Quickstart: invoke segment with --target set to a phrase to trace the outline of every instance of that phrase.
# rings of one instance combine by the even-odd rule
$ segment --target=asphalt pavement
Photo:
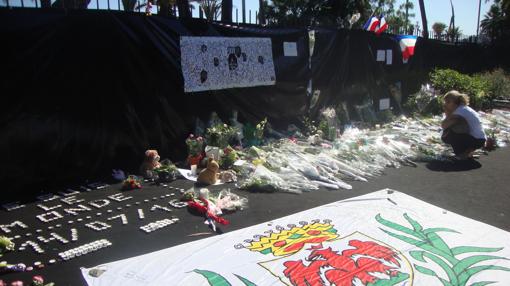
[[[44,263],[46,267],[31,272],[8,274],[0,276],[5,281],[21,279],[28,283],[32,275],[41,275],[59,285],[84,285],[79,268],[93,266],[154,251],[218,234],[189,235],[211,232],[201,217],[190,214],[186,208],[167,212],[163,210],[149,211],[153,205],[168,206],[169,195],[173,193],[178,196],[180,191],[176,188],[188,189],[194,185],[191,181],[179,180],[169,184],[172,188],[157,186],[146,186],[141,190],[123,192],[122,196],[132,196],[133,198],[119,202],[109,199],[110,204],[102,208],[78,212],[78,216],[66,215],[61,219],[44,224],[37,220],[36,215],[46,212],[34,202],[21,209],[9,212],[1,211],[0,225],[20,220],[30,228],[24,229],[15,228],[9,236],[19,234],[20,238],[14,240],[18,247],[24,240],[38,241],[34,238],[40,234],[47,236],[51,232],[55,232],[65,237],[70,237],[70,228],[76,228],[79,235],[78,241],[63,245],[55,241],[40,245],[45,249],[45,254],[37,254],[30,249],[8,253],[0,259],[12,262],[23,262],[28,265],[36,261]],[[268,221],[321,205],[387,188],[394,189],[455,213],[510,231],[510,148],[503,148],[485,155],[472,163],[447,163],[443,162],[419,163],[417,167],[404,167],[397,169],[387,169],[384,175],[365,182],[352,182],[353,189],[332,191],[323,189],[298,195],[286,193],[251,193],[235,189],[234,185],[217,186],[210,188],[213,192],[227,187],[236,193],[249,198],[249,207],[245,210],[224,216],[232,223],[227,227],[223,227],[220,232],[228,232]],[[47,261],[57,257],[58,252],[101,238],[109,239],[114,245],[98,252],[50,265]],[[145,233],[139,229],[141,225],[174,215],[180,219],[179,223],[149,234]],[[77,194],[76,199],[82,199],[84,205],[93,200],[104,199],[113,194],[118,193],[119,185],[113,185],[104,190],[98,190]],[[85,223],[96,220],[106,222],[112,225],[110,229],[99,232],[84,227]],[[118,214],[125,214],[129,224],[123,225],[119,219],[108,222],[106,218]],[[64,215],[62,209],[70,206],[56,200],[44,204],[48,206],[63,205],[55,210]],[[146,218],[140,221],[137,208],[143,208]],[[41,229],[41,233],[37,233],[36,229]],[[54,226],[51,230],[47,226]]]

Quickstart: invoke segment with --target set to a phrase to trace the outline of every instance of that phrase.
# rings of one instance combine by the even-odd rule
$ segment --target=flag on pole
[[[368,20],[365,24],[363,28],[367,31],[375,31],[378,26],[380,21],[379,20],[377,17],[373,16],[368,19]]]
[[[387,30],[388,26],[387,21],[386,23],[385,18],[383,14],[381,14],[380,17],[379,24],[375,31],[376,34],[379,35],[386,30]]]
[[[409,35],[400,35],[396,37],[398,41],[402,52],[403,62],[407,63],[410,57],[414,55],[414,50],[417,39],[417,36]]]

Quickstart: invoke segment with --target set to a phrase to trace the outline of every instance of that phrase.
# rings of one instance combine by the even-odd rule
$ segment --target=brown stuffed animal
[[[202,170],[199,175],[197,179],[197,182],[203,184],[210,185],[214,185],[216,182],[218,178],[219,165],[218,164],[213,158],[209,158],[208,161],[206,169]]]
[[[140,168],[140,172],[142,176],[146,178],[150,178],[153,177],[153,170],[161,166],[160,161],[159,163],[160,157],[157,151],[158,150],[147,150],[145,153],[145,158]]]

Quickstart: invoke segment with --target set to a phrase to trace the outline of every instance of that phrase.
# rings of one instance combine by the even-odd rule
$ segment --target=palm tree
[[[481,22],[481,28],[483,33],[490,38],[493,42],[496,41],[508,39],[510,35],[510,0],[496,0],[489,10],[485,17]]]
[[[443,33],[446,28],[446,24],[441,22],[437,22],[432,25],[433,32],[434,31],[436,39],[437,38],[441,38]]]
[[[221,3],[221,18],[222,22],[226,22],[231,23],[232,21],[232,17],[233,1],[231,0],[222,0]]]
[[[503,33],[505,17],[502,6],[498,5],[500,3],[496,3],[490,7],[490,9],[486,15],[484,20],[481,21],[482,32],[491,38],[493,41],[501,36],[502,31]]]
[[[421,15],[422,20],[423,32],[423,37],[427,39],[428,39],[429,35],[428,32],[428,28],[425,9],[424,0],[419,0],[419,3]]]
[[[361,19],[368,19],[370,15],[369,13],[370,9],[369,10],[370,6],[371,8],[369,0],[359,0],[354,2],[353,6],[354,4],[355,11],[356,11],[361,14]]]
[[[208,21],[212,21],[216,20],[219,16],[221,11],[222,5],[222,3],[218,0],[200,0],[202,1],[198,1],[200,6],[200,8],[203,12],[205,16]]]
[[[462,32],[458,26],[457,27],[451,28],[449,28],[447,34],[451,41],[453,42],[458,41],[459,38],[462,34]]]

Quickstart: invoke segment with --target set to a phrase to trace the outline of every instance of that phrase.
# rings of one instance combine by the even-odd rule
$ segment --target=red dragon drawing
[[[350,240],[348,245],[355,248],[343,250],[341,254],[330,247],[324,248],[322,244],[312,247],[310,255],[306,259],[306,264],[301,260],[284,262],[285,269],[284,274],[291,282],[294,286],[321,286],[328,282],[332,285],[341,286],[349,286],[353,285],[353,280],[358,279],[365,285],[377,282],[381,275],[391,278],[401,274],[396,270],[401,266],[397,259],[398,254],[392,249],[370,241]],[[375,273],[380,274],[375,277]]]

